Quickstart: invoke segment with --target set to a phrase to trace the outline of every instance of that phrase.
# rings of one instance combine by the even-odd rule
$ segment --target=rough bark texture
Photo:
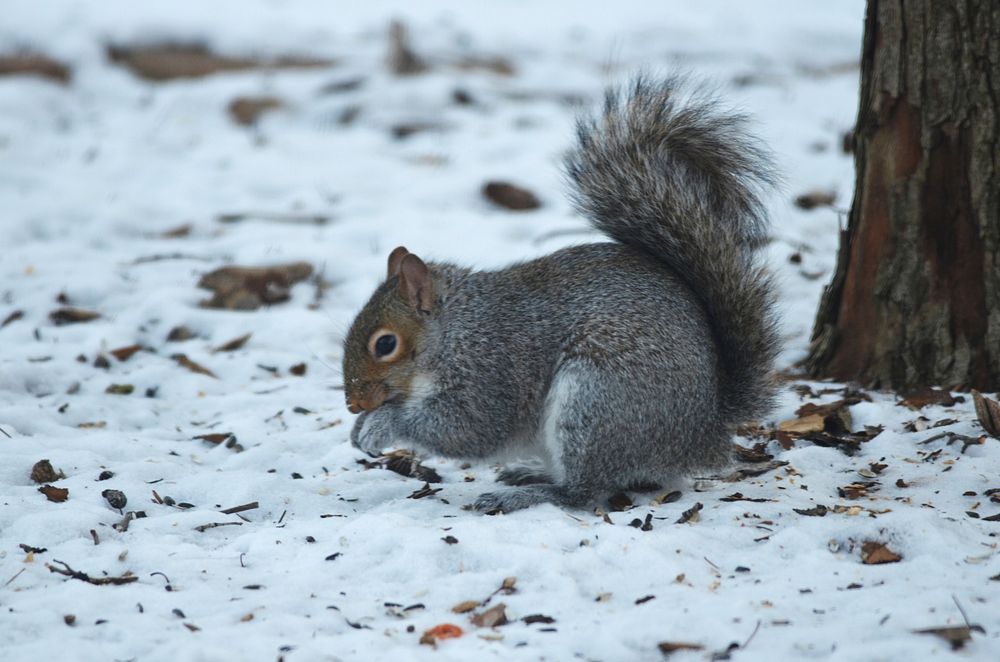
[[[1000,3],[995,0],[869,0],[865,24],[860,104],[855,137],[856,188],[847,229],[842,234],[837,270],[821,301],[807,366],[812,374],[903,391],[932,385],[1000,391]]]

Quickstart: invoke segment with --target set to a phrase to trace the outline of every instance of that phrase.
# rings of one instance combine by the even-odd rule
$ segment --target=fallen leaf
[[[504,625],[509,622],[506,616],[504,603],[498,603],[498,604],[478,614],[474,614],[469,621],[478,627],[495,627]]]
[[[177,326],[172,328],[166,339],[169,342],[182,342],[196,337],[196,333],[186,326]]]
[[[237,452],[241,452],[246,449],[238,443],[237,438],[234,434],[227,432],[221,433],[210,433],[193,437],[193,439],[206,441],[213,444],[220,445],[220,444]]]
[[[100,318],[100,314],[96,312],[72,307],[65,307],[56,310],[50,313],[49,318],[56,326],[60,326],[77,323],[85,323]]]
[[[121,362],[125,362],[135,354],[143,349],[143,345],[138,344],[131,345],[112,350],[109,353]]]
[[[296,376],[302,376],[306,374],[307,367],[307,363],[301,363],[293,365],[289,369],[289,373]]]
[[[207,375],[207,376],[218,379],[218,378],[213,372],[188,358],[185,354],[179,353],[171,356],[179,365],[195,373]]]
[[[8,315],[0,324],[0,328],[5,327],[15,321],[22,319],[24,316],[24,310],[15,310]]]
[[[661,505],[667,503],[677,502],[682,496],[682,492],[676,490],[658,496],[653,499],[651,503],[654,505]]]
[[[162,232],[158,237],[167,239],[174,238],[184,238],[190,235],[193,228],[192,224],[186,223]]]
[[[60,472],[56,472],[48,459],[42,459],[34,464],[30,473],[30,476],[33,481],[40,484],[54,482],[66,477]]]
[[[530,191],[507,182],[497,181],[492,181],[485,184],[482,189],[483,196],[497,205],[513,211],[525,211],[539,208],[541,204],[537,197]]]
[[[290,286],[308,278],[313,272],[313,266],[304,262],[296,262],[287,264],[267,267],[245,267],[233,266],[217,269],[202,276],[198,283],[199,287],[214,291],[213,297],[200,302],[201,307],[235,310],[255,310],[262,305],[268,305],[287,301],[290,297]]]
[[[0,56],[0,76],[29,75],[41,77],[58,83],[65,84],[69,82],[71,75],[70,68],[63,63],[41,54],[29,52],[10,54]]]
[[[773,459],[773,456],[765,452],[766,444],[762,443],[755,444],[754,448],[749,448],[733,443],[733,450],[737,460],[744,462],[754,463],[763,462]]]
[[[129,395],[134,392],[134,385],[130,384],[111,384],[106,388],[105,392],[109,394],[122,395]]]
[[[420,640],[420,644],[431,645],[436,645],[436,641],[440,639],[448,639],[461,637],[464,633],[462,629],[456,625],[448,623],[443,623],[426,630],[423,634]]]
[[[1000,439],[1000,403],[984,396],[976,390],[971,390],[972,395],[978,420],[986,432],[993,437]]]
[[[452,607],[451,611],[455,613],[467,613],[472,611],[479,607],[481,603],[479,601],[471,600],[466,600],[457,604]]]
[[[793,508],[793,511],[801,515],[810,516],[822,517],[826,515],[828,511],[827,506],[820,504],[812,508],[806,509]]]
[[[894,563],[902,560],[902,556],[892,551],[883,543],[873,541],[869,541],[862,544],[861,553],[862,562],[868,565]]]
[[[784,421],[779,424],[778,429],[784,432],[798,434],[803,434],[811,432],[818,432],[823,431],[825,423],[825,419],[823,415],[819,414],[811,414],[797,418]]]
[[[282,99],[272,96],[241,96],[233,99],[229,104],[227,109],[230,117],[237,124],[244,126],[254,126],[261,116],[271,111],[283,108],[286,104]]]
[[[557,619],[541,614],[534,614],[523,617],[521,621],[528,625],[536,623],[549,624],[555,623]]]
[[[69,490],[66,488],[61,488],[48,485],[38,488],[38,491],[44,494],[49,501],[58,503],[65,502],[68,498]]]
[[[927,388],[909,394],[898,403],[915,410],[919,410],[924,407],[930,405],[952,406],[958,402],[964,401],[964,398],[957,398],[952,396],[948,391],[934,388]]]
[[[696,651],[705,649],[703,645],[683,642],[660,642],[658,645],[659,650],[665,655],[669,655],[674,652],[687,650]]]
[[[213,353],[234,351],[242,348],[252,335],[252,333],[248,333],[231,340],[213,349]]]
[[[247,57],[224,56],[214,53],[205,45],[196,43],[156,43],[140,45],[108,45],[107,50],[108,58],[113,62],[124,66],[141,78],[152,81],[161,81],[186,78],[198,78],[218,73],[258,69],[320,68],[334,65],[333,61],[319,58],[288,56],[266,59]]]

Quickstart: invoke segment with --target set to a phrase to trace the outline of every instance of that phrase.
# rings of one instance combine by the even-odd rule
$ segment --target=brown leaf
[[[899,404],[915,410],[919,410],[924,407],[930,405],[952,406],[956,403],[965,400],[953,397],[949,392],[944,390],[931,388],[927,388],[908,394]]]
[[[539,208],[541,204],[537,197],[530,191],[507,182],[497,181],[492,181],[485,184],[481,193],[488,199],[495,204],[513,211],[525,211]]]
[[[63,307],[50,313],[49,318],[56,326],[88,322],[99,318],[100,314],[96,312],[72,307]]]
[[[869,541],[862,544],[861,553],[862,562],[869,565],[878,564],[894,563],[902,560],[902,556],[892,551],[883,543],[873,541]]]
[[[850,433],[852,429],[852,420],[849,408],[851,404],[856,404],[857,400],[844,399],[822,405],[817,405],[813,403],[805,403],[796,412],[799,417],[818,415],[823,417],[823,430],[835,434]]]
[[[452,612],[461,614],[462,613],[467,613],[472,611],[479,607],[481,603],[479,601],[471,600],[466,600],[454,605],[451,609]]]
[[[806,210],[811,210],[820,207],[832,206],[836,199],[836,192],[825,190],[814,190],[797,196],[794,200],[794,204],[801,209]]]
[[[498,603],[496,606],[474,615],[469,620],[478,627],[495,627],[504,625],[509,622],[506,616],[504,603]]]
[[[58,83],[65,84],[69,82],[71,75],[69,67],[61,62],[37,53],[25,52],[0,56],[0,76],[23,75],[30,75],[42,77]]]
[[[144,349],[142,345],[138,344],[131,345],[112,350],[110,352],[115,358],[122,362],[126,361],[136,353]]]
[[[105,392],[109,394],[122,395],[131,395],[134,391],[134,385],[130,384],[111,384],[106,388]]]
[[[984,396],[976,390],[972,390],[972,395],[978,420],[986,432],[993,437],[1000,439],[1000,403]]]
[[[262,305],[284,302],[290,298],[289,290],[292,285],[308,278],[313,272],[312,266],[304,261],[268,267],[242,267],[236,266],[224,267],[203,275],[198,284],[202,288],[214,291],[212,298],[204,300],[199,304],[203,307],[236,310],[255,310]]]
[[[778,427],[779,431],[800,435],[812,432],[818,432],[823,431],[825,423],[825,419],[823,415],[819,414],[810,414],[794,419],[792,419],[781,422]]]
[[[262,115],[271,111],[283,108],[286,104],[280,98],[272,96],[241,96],[233,99],[229,104],[227,110],[232,120],[237,124],[244,126],[254,126]]]
[[[195,338],[197,334],[189,328],[183,325],[181,326],[177,326],[171,329],[166,339],[169,342],[180,342]]]
[[[660,642],[658,645],[659,650],[665,655],[669,655],[674,652],[689,650],[695,651],[704,649],[704,645],[682,642]]]
[[[733,443],[733,450],[736,457],[739,461],[753,463],[764,462],[773,459],[773,455],[767,454],[764,449],[767,446],[763,443],[755,444],[754,448],[748,448],[739,444]]]
[[[806,509],[793,508],[793,511],[801,515],[822,517],[826,515],[828,511],[827,506],[820,504],[812,508]]]
[[[317,58],[290,56],[283,56],[271,59],[225,56],[213,53],[203,44],[161,43],[129,46],[121,45],[108,45],[107,52],[109,59],[130,69],[132,73],[147,80],[162,81],[183,78],[198,78],[217,73],[257,69],[321,68],[333,65],[334,61]]]
[[[547,624],[551,624],[556,622],[555,618],[541,614],[532,614],[522,618],[521,621],[528,625],[536,623]]]
[[[160,233],[159,237],[168,239],[171,238],[184,238],[190,235],[193,227],[190,223],[186,223]]]
[[[171,356],[179,365],[195,373],[202,374],[218,379],[218,378],[213,372],[190,359],[185,354],[179,353]]]
[[[15,310],[8,315],[0,324],[0,328],[5,327],[15,321],[22,319],[24,316],[24,310]]]
[[[245,448],[239,444],[235,435],[229,432],[211,433],[192,437],[196,440],[202,440],[217,445],[221,444],[228,448],[232,449],[237,452],[242,452]]]
[[[65,501],[68,499],[69,489],[56,487],[50,485],[46,485],[37,489],[38,491],[44,494],[49,501],[60,503]]]
[[[252,335],[252,333],[248,333],[231,340],[217,347],[212,350],[214,353],[234,351],[242,348]]]
[[[31,471],[30,476],[33,481],[40,484],[54,482],[66,477],[60,472],[56,472],[48,459],[42,459],[34,464]]]
[[[301,376],[305,375],[307,368],[307,363],[300,363],[294,365],[289,368],[289,373],[296,376]]]

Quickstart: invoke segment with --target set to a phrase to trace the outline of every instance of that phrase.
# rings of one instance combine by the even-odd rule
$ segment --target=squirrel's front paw
[[[382,454],[382,450],[392,444],[391,418],[388,410],[381,408],[374,411],[362,413],[356,420],[350,436],[352,445],[365,452],[372,457],[376,457]]]

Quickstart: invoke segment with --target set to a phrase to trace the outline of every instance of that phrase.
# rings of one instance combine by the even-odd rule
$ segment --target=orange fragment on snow
[[[432,637],[435,639],[445,639],[461,637],[464,633],[460,627],[456,625],[448,623],[443,623],[431,628],[424,633],[424,637]]]

